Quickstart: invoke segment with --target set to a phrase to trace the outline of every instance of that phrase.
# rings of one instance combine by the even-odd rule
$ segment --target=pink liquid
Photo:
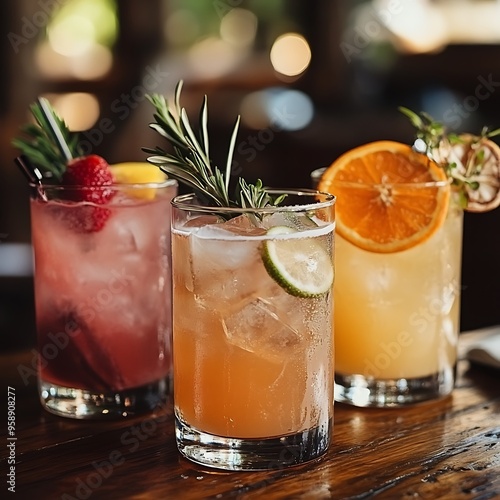
[[[86,233],[74,230],[69,222],[78,207],[72,203],[31,201],[32,238],[35,260],[35,299],[41,380],[64,387],[102,392],[122,390],[141,386],[168,377],[171,368],[170,261],[170,200],[175,194],[176,186],[169,186],[158,190],[154,199],[133,198],[124,193],[118,193],[109,206],[110,215],[101,231]]]

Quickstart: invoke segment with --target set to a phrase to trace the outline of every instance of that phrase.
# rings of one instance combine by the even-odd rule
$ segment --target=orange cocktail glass
[[[338,196],[337,214],[338,234],[336,251],[337,277],[335,284],[336,311],[335,320],[335,400],[360,406],[396,406],[420,402],[448,395],[454,387],[459,324],[462,221],[463,211],[444,171],[424,155],[415,151],[408,145],[387,141],[380,141],[355,148],[337,159],[328,170],[313,173],[313,179],[320,177],[319,187]]]

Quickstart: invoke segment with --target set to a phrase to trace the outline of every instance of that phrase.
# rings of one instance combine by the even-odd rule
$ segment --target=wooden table
[[[9,391],[15,393],[15,441],[8,441],[5,431],[1,448],[2,470],[1,498],[7,498],[9,483],[5,481],[11,449],[15,458],[15,493],[21,499],[85,499],[89,498],[138,499],[223,499],[227,498],[304,499],[362,499],[371,497],[397,499],[500,499],[500,372],[470,366],[466,360],[460,360],[458,384],[452,396],[439,401],[402,409],[358,409],[336,404],[333,442],[327,455],[320,460],[294,468],[253,473],[245,472],[232,473],[216,472],[199,467],[181,458],[176,449],[171,404],[156,414],[113,422],[71,420],[54,416],[42,410],[37,399],[35,377],[31,377],[28,385],[24,384],[18,372],[18,365],[30,366],[32,354],[21,352],[2,356],[0,368],[5,402]],[[479,336],[481,331],[461,335],[461,351]],[[2,430],[6,429],[7,413],[5,408]]]

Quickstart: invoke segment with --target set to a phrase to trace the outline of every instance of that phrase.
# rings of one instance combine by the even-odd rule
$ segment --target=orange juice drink
[[[336,394],[338,400],[361,405],[392,405],[415,402],[447,394],[453,390],[459,328],[462,222],[463,210],[455,203],[451,203],[443,225],[431,238],[407,250],[385,254],[361,249],[340,236],[337,237],[336,257],[339,264],[335,288],[336,306]],[[360,379],[364,384],[358,389]],[[437,185],[436,190],[446,189]]]
[[[278,466],[297,464],[324,454],[329,444],[333,405],[332,299],[333,265],[333,196],[289,193],[286,200],[291,206],[256,209],[221,209],[214,213],[214,207],[198,207],[190,194],[174,199],[172,232],[174,397],[178,447],[188,458],[205,465],[230,469],[267,469],[273,464]]]
[[[452,204],[443,226],[433,237],[421,244],[402,252],[387,254],[374,253],[361,249],[339,236],[337,240],[336,254],[339,263],[336,286],[336,346],[337,352],[336,367],[338,374],[358,374],[379,379],[418,379],[447,373],[451,377],[456,360],[456,351],[459,327],[459,316],[462,227],[462,209]],[[352,342],[352,331],[357,332],[355,347]],[[363,304],[363,314],[360,314],[359,304]]]
[[[338,235],[336,252],[337,272],[335,287],[336,308],[335,323],[335,400],[361,406],[392,406],[413,403],[450,394],[454,385],[459,327],[462,226],[463,211],[443,170],[424,155],[413,151],[410,146],[388,141],[382,141],[360,147],[345,154],[323,176],[319,183],[320,189],[330,191],[338,197],[337,210]]]

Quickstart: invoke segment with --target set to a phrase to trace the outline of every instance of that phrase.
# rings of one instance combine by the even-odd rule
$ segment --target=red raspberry
[[[73,230],[86,233],[100,231],[111,214],[111,209],[93,206],[108,204],[115,194],[112,188],[113,178],[109,165],[103,158],[97,155],[90,155],[71,160],[67,165],[67,169],[62,178],[62,185],[69,187],[74,186],[80,188],[75,190],[67,189],[66,198],[74,201],[92,203],[75,207],[68,212],[66,219]]]

